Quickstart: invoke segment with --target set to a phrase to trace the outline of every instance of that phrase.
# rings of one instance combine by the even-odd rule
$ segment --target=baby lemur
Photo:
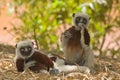
[[[40,72],[41,70],[45,70],[49,71],[49,69],[54,67],[53,61],[46,55],[42,53],[44,52],[39,51],[35,49],[34,50],[34,45],[32,41],[28,40],[23,40],[25,41],[21,41],[16,44],[16,54],[15,58],[14,58],[17,69],[18,72],[22,72],[27,68],[33,71],[34,72]]]

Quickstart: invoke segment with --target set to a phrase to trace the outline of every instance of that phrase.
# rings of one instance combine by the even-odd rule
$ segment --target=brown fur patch
[[[24,60],[20,58],[16,60],[16,65],[18,73],[19,72],[23,72],[24,70]]]
[[[75,30],[75,27],[73,26],[67,30],[65,31],[69,31],[72,35],[72,36],[68,41],[67,49],[68,47],[68,49],[72,49],[72,50],[77,48],[81,48],[82,47],[81,44],[80,40],[81,38],[81,34],[80,30]],[[89,45],[90,41],[90,36],[87,29],[85,27],[84,30],[84,36],[85,44],[88,45]]]
[[[46,66],[47,68],[48,71],[50,69],[48,68],[53,68],[54,66],[53,62],[52,61],[47,55],[40,53],[42,52],[36,51],[35,51],[33,55],[29,58],[26,60],[26,62],[35,60],[37,62]]]
[[[72,36],[68,41],[68,43],[67,47],[73,50],[75,48],[81,48],[81,42],[80,41],[81,35],[80,31],[75,30],[75,27],[74,26],[65,31],[69,31],[72,35]]]
[[[42,52],[36,51],[35,51],[33,55],[27,59],[23,60],[25,59],[17,59],[16,61],[16,65],[18,72],[20,72],[24,71],[24,61],[26,63],[32,61],[36,61],[35,66],[29,67],[31,68],[28,68],[34,72],[38,72],[43,69],[48,70],[49,72],[49,68],[53,68],[54,66],[54,65],[51,59],[46,55],[41,53]]]
[[[84,36],[85,44],[89,46],[90,44],[90,36],[87,29],[85,27],[84,29]]]

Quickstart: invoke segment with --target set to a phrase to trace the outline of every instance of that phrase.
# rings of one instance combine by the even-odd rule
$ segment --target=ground
[[[52,75],[40,73],[34,73],[28,70],[22,73],[17,72],[16,67],[13,60],[15,55],[14,51],[14,47],[6,45],[1,44],[0,47],[0,80],[84,80],[82,79],[87,80],[120,80],[120,60],[116,59],[111,59],[106,57],[98,58],[100,57],[95,57],[95,68],[94,73],[90,74],[86,74],[78,72],[75,72],[66,74],[62,73],[57,75]]]

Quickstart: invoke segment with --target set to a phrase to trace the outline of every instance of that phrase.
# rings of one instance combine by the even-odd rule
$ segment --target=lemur
[[[28,68],[34,72],[40,72],[40,70],[45,70],[49,71],[49,69],[54,67],[53,61],[46,55],[42,52],[35,49],[34,50],[34,45],[32,41],[30,40],[23,40],[25,41],[21,41],[16,44],[16,55],[14,59],[17,69],[18,72],[22,72],[27,68]]]
[[[73,23],[72,27],[71,27],[63,32],[61,36],[61,44],[63,51],[63,52],[65,56],[66,62],[65,64],[77,64],[81,66],[85,66],[90,68],[92,70],[94,67],[94,56],[93,51],[90,47],[90,36],[88,32],[88,25],[90,20],[90,16],[87,14],[79,12],[75,13],[74,13],[72,17],[72,23]]]

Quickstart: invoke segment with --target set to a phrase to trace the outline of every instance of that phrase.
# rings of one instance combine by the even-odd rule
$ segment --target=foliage
[[[92,18],[90,24],[89,31],[90,29],[91,38],[92,38],[91,42],[93,49],[98,50],[101,52],[102,46],[103,43],[104,45],[104,40],[106,33],[108,33],[113,26],[113,25],[116,26],[120,25],[120,21],[118,18],[115,20],[109,19],[111,10],[112,10],[112,4],[114,3],[119,4],[119,1],[117,0],[79,0],[14,0],[16,8],[23,6],[25,7],[25,9],[21,14],[17,13],[20,15],[19,17],[22,21],[24,25],[21,26],[20,29],[18,32],[19,35],[21,31],[20,30],[22,30],[22,34],[27,34],[25,35],[21,35],[21,38],[26,38],[26,36],[33,39],[34,37],[33,32],[35,27],[36,37],[39,42],[41,50],[42,49],[51,50],[56,49],[60,49],[58,41],[57,43],[58,37],[56,34],[56,32],[62,24],[67,24],[72,25],[71,22],[72,21],[71,19],[72,13],[77,12],[79,11],[88,13]],[[99,38],[103,38],[102,43],[100,46],[100,48],[98,48],[98,46],[100,43]],[[118,10],[120,10],[119,6],[118,5]]]

